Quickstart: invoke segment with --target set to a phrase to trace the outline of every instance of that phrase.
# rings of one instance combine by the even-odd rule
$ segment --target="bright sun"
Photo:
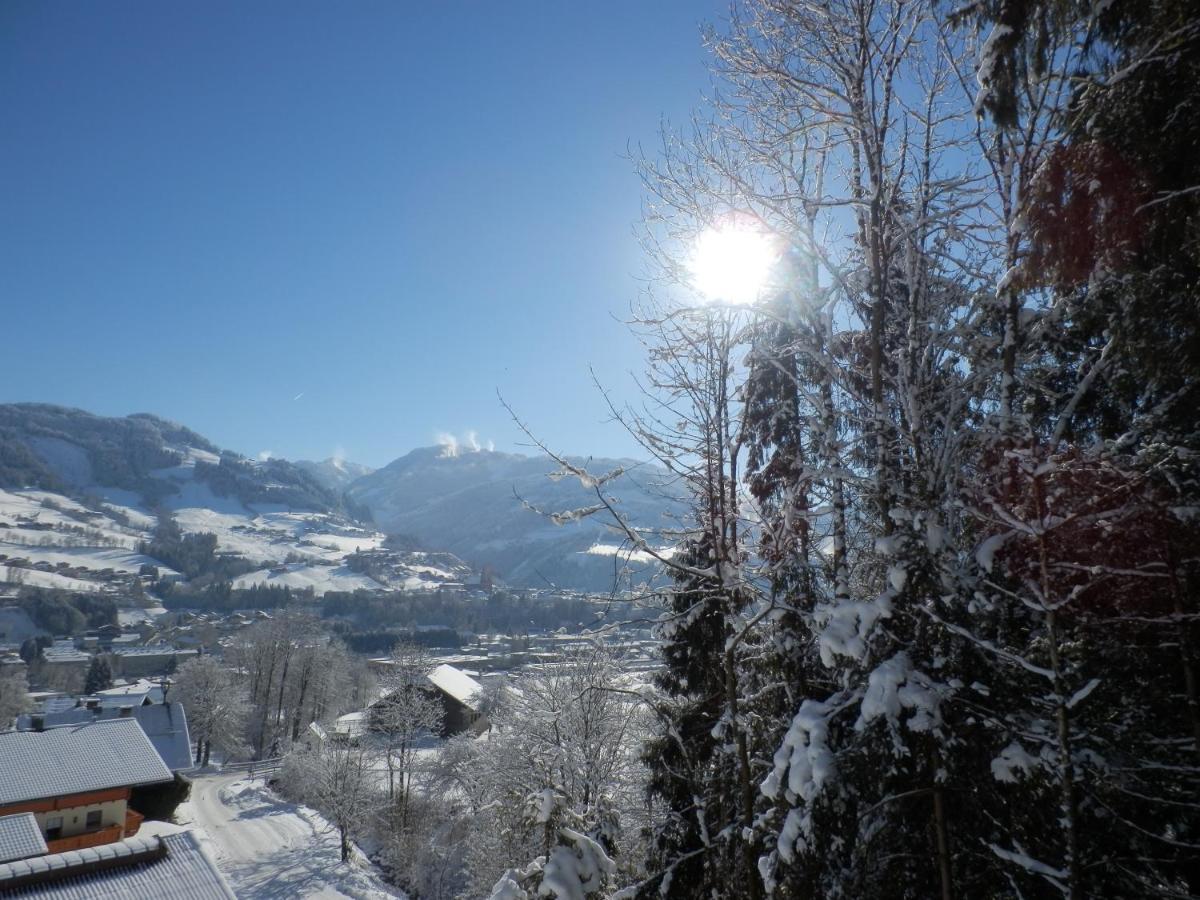
[[[777,251],[769,235],[747,223],[732,221],[707,229],[696,239],[688,265],[693,287],[709,301],[743,304],[752,302],[758,298],[766,283],[777,258]]]

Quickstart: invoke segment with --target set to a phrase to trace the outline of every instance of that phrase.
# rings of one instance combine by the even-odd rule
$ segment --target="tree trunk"
[[[950,859],[944,810],[943,790],[939,787],[933,787],[933,796],[934,814],[941,895],[941,900],[952,900],[952,887]]]

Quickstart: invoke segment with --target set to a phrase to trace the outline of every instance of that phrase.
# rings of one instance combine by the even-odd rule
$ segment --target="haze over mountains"
[[[360,572],[345,570],[344,555],[382,545],[384,533],[400,537],[393,545],[430,552],[447,550],[478,571],[486,567],[511,585],[602,591],[612,589],[616,568],[613,551],[622,541],[597,517],[557,526],[525,505],[552,512],[586,506],[596,499],[573,478],[548,479],[555,466],[548,458],[461,447],[419,447],[377,471],[342,459],[294,462],[277,458],[253,460],[225,450],[184,426],[147,414],[111,418],[47,404],[0,404],[0,489],[50,492],[68,498],[93,497],[143,517],[160,507],[173,510],[183,530],[215,532],[222,552],[240,553],[252,561],[283,562],[306,553],[301,543],[340,552],[322,561],[323,569],[307,569],[294,560],[291,572],[276,566],[257,580],[319,590],[373,586]],[[608,489],[630,521],[646,528],[664,527],[680,508],[660,494],[661,472],[629,460],[588,460],[592,472],[627,469]],[[401,586],[422,574],[402,569],[386,587]],[[448,578],[462,578],[462,568],[449,561],[438,570]]]

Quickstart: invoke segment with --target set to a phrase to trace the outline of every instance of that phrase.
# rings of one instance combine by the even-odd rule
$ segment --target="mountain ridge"
[[[598,516],[560,526],[528,507],[551,513],[586,506],[596,499],[573,478],[550,479],[556,465],[547,457],[469,447],[440,445],[415,448],[377,469],[334,457],[323,460],[252,459],[222,448],[180,423],[146,413],[110,418],[50,403],[0,404],[0,489],[40,489],[73,496],[93,495],[150,511],[163,507],[178,511],[184,531],[216,529],[225,516],[256,516],[268,511],[317,514],[417,540],[424,548],[452,553],[478,568],[489,567],[513,585],[602,591],[613,588],[614,560],[610,551],[622,540]],[[627,473],[605,487],[635,526],[653,528],[680,509]],[[660,480],[665,474],[635,460],[570,457],[571,462],[600,472],[621,468]],[[240,540],[231,530],[224,537],[236,547]],[[255,543],[252,549],[262,555],[269,548]]]

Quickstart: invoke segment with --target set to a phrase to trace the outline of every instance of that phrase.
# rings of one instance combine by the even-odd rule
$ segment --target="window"
[[[91,828],[96,828],[101,825],[102,815],[101,810],[92,810],[87,813],[86,822],[86,827]]]
[[[57,839],[61,836],[63,820],[61,816],[53,816],[46,819],[46,839],[51,840]]]

